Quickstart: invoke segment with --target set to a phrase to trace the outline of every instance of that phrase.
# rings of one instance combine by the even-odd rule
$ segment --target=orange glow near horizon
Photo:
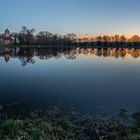
[[[127,42],[130,42],[135,41],[131,38],[136,35],[137,36],[139,37],[138,41],[135,42],[140,42],[140,36],[135,34],[131,35],[119,34],[109,34],[105,35],[104,33],[104,35],[98,34],[92,35],[94,34],[87,34],[83,35],[77,35],[77,39],[82,39],[80,40],[88,39],[90,41],[92,39],[97,39],[95,38],[101,36],[101,37],[105,36],[114,37],[116,35],[123,36],[121,35],[125,36]]]

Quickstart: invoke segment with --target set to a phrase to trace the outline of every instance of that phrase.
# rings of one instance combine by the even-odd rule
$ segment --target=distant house
[[[13,37],[8,29],[6,29],[4,34],[0,36],[0,44],[5,45],[7,45],[12,44],[14,39],[13,38]]]

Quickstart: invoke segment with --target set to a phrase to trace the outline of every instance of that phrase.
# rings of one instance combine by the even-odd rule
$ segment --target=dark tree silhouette
[[[11,35],[13,36],[14,40],[13,39],[13,44],[24,45],[37,45],[56,46],[84,46],[103,47],[122,47],[120,48],[127,47],[136,47],[140,46],[140,37],[137,35],[135,35],[128,39],[123,35],[120,36],[120,35],[109,36],[107,35],[91,37],[79,37],[75,34],[73,33],[69,33],[65,35],[55,34],[52,33],[47,31],[40,31],[39,33],[35,34],[35,30],[34,28],[28,29],[27,27],[23,26],[22,25],[21,31],[18,33],[12,33]],[[4,34],[0,34],[0,45],[4,36]]]

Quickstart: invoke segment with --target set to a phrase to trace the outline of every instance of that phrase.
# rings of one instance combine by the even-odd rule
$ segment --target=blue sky
[[[73,32],[79,34],[118,34],[123,34],[127,35],[138,34],[140,35],[140,0],[0,0],[0,18],[1,16],[0,25],[0,32],[3,32],[6,27],[13,31],[19,31],[22,25],[24,25],[30,28],[31,27],[36,28],[37,31],[42,30],[47,30],[54,33],[59,33],[63,34]]]

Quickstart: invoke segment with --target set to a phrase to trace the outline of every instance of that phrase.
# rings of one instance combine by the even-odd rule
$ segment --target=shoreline
[[[86,46],[80,45],[82,46],[78,45],[74,45],[72,46],[66,45],[68,46],[59,45],[61,46],[57,45],[0,45],[1,48],[53,48],[51,49],[55,48],[53,49],[57,48],[61,48],[59,49],[64,48],[96,48],[94,49],[98,48],[96,49],[104,48],[102,49],[114,48],[119,49],[120,48],[124,49],[122,48],[128,48],[132,49],[130,48],[134,49],[132,48],[136,49],[140,49],[140,45],[136,46],[129,46],[131,45],[127,46],[120,46],[122,45],[117,46],[111,45],[113,46],[107,46],[101,45],[97,46],[99,45],[95,46]]]

